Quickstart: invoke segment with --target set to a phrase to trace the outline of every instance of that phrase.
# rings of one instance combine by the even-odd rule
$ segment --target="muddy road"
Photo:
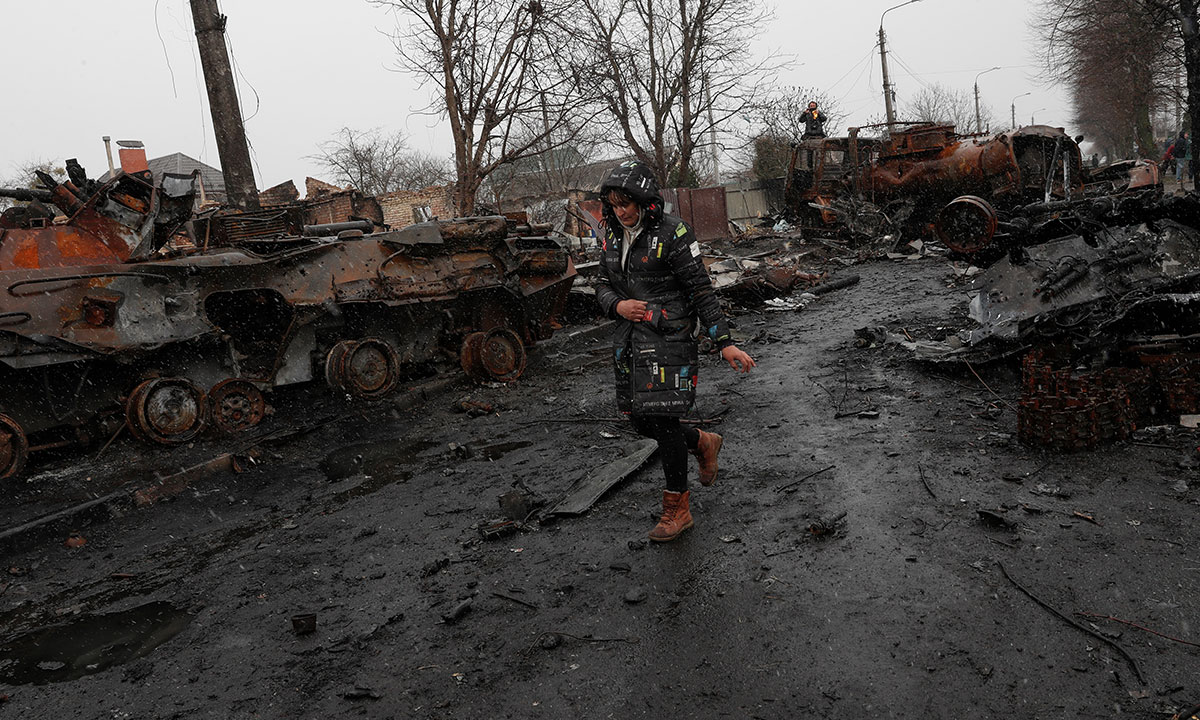
[[[512,489],[553,501],[588,470],[619,457],[636,439],[614,410],[606,342],[581,338],[548,346],[516,386],[483,388],[452,384],[417,405],[294,398],[291,410],[318,422],[262,444],[246,473],[205,475],[171,500],[78,521],[73,549],[66,530],[9,548],[0,585],[0,718],[551,718],[1166,717],[1200,698],[1200,649],[1104,617],[1126,620],[1178,640],[1200,643],[1200,546],[1196,538],[1197,437],[1175,430],[1096,452],[1062,456],[1016,443],[1017,370],[1002,365],[979,370],[983,378],[919,367],[896,349],[856,347],[854,329],[878,325],[919,338],[938,338],[965,324],[964,296],[943,260],[859,264],[860,283],[795,312],[739,313],[735,332],[761,366],[747,378],[705,360],[696,416],[717,417],[726,440],[717,485],[693,490],[695,529],[663,547],[644,541],[658,507],[660,471],[653,461],[602,497],[588,513],[485,541],[479,530],[501,516],[497,496]],[[145,478],[162,459],[121,439],[101,460],[50,459],[15,489],[2,517],[5,527]],[[204,445],[174,451],[179,467],[221,451]],[[493,408],[475,418],[451,407],[464,397]],[[832,534],[814,535],[810,524],[843,513]],[[316,631],[297,635],[292,617],[314,613]]]

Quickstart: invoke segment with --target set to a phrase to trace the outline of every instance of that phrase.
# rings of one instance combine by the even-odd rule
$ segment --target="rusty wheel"
[[[342,341],[336,344],[327,355],[325,369],[327,383],[333,388],[359,397],[370,398],[382,397],[393,390],[399,378],[399,359],[397,353],[386,341],[376,338],[365,338],[358,341]]]
[[[399,362],[397,354],[387,342],[377,338],[364,338],[343,360],[343,377],[346,388],[351,394],[361,397],[369,398],[382,397],[393,390],[399,378]]]
[[[265,397],[259,388],[249,381],[231,378],[217,383],[210,391],[208,397],[210,415],[214,424],[223,432],[233,433],[250,429],[257,425],[265,417],[266,405]]]
[[[467,375],[479,381],[488,381],[511,382],[519,378],[525,369],[526,355],[524,347],[519,337],[509,329],[495,328],[486,332],[472,333],[465,338],[460,355],[460,362]]]
[[[205,413],[205,393],[187,379],[167,377],[148,380],[137,386],[126,402],[126,418],[132,433],[140,439],[165,444],[182,444],[195,438],[204,427]]]
[[[964,255],[969,255],[983,251],[991,245],[998,226],[998,217],[996,211],[986,200],[973,196],[962,196],[953,200],[940,211],[935,222],[935,232],[940,241],[951,250]]]
[[[324,366],[325,379],[328,387],[336,391],[345,391],[343,372],[342,368],[346,357],[357,345],[357,341],[351,340],[342,340],[335,344],[327,353]]]
[[[28,457],[29,444],[26,435],[18,423],[7,415],[0,414],[0,479],[10,478],[20,473]]]

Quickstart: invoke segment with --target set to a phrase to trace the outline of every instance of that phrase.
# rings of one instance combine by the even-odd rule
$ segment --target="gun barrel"
[[[30,201],[53,202],[53,195],[51,191],[42,189],[18,188],[0,188],[0,197],[10,198],[15,200],[24,201]]]

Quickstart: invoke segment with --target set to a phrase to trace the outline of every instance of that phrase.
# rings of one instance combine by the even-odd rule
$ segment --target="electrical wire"
[[[868,62],[873,59],[875,53],[874,45],[868,52],[865,57],[856,63],[840,78],[831,85],[829,86],[828,91],[831,92],[855,70],[858,66]]]
[[[243,134],[256,171],[259,178],[264,177],[258,161],[256,150],[245,131],[245,123],[258,114],[261,106],[260,97],[256,89],[241,71],[236,59],[233,48],[233,44],[227,28],[222,34],[230,59],[235,76],[238,76],[250,87],[254,95],[256,104],[254,113],[247,117],[242,102],[242,95],[237,89],[237,82],[235,77],[234,88],[240,114],[242,118]]]
[[[206,117],[207,89],[201,78],[201,69],[199,60],[197,43],[189,40],[188,45],[193,62],[193,81],[199,101],[197,108],[200,129],[201,145],[199,160],[207,162],[207,144],[208,128]],[[177,25],[187,33],[187,29],[180,20],[176,18]]]
[[[158,13],[159,4],[162,0],[155,0],[155,4],[153,13],[156,32],[164,53],[165,62],[168,69],[171,80],[174,98],[178,100],[178,94],[174,75],[166,45],[161,32],[159,24]]]
[[[901,67],[906,70],[909,76],[929,91],[935,89],[930,83],[924,80],[922,76],[913,71],[909,65],[892,50],[892,56]]]

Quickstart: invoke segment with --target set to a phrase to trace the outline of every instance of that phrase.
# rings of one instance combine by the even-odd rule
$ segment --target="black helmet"
[[[657,182],[649,167],[640,161],[627,161],[614,168],[600,184],[599,191],[603,200],[607,201],[607,193],[611,190],[620,190],[644,208],[654,205],[661,205],[662,201]]]

